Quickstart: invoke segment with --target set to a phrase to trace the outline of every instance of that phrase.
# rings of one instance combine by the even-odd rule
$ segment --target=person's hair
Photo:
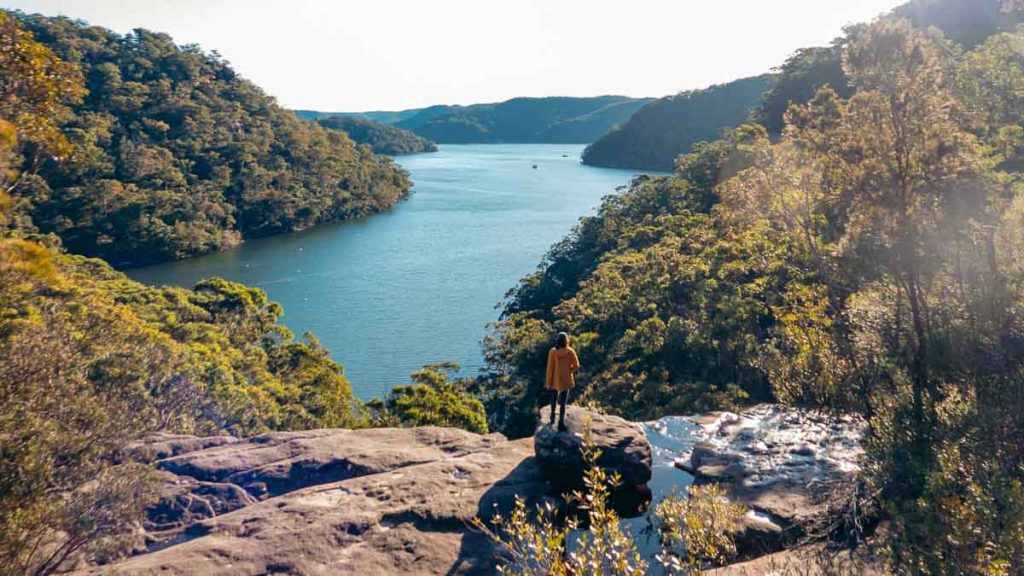
[[[567,348],[569,344],[569,338],[568,334],[564,332],[559,332],[556,337],[556,348],[562,349],[563,348]]]

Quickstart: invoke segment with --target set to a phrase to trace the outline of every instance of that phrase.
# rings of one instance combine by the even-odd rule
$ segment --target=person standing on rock
[[[556,335],[555,346],[549,352],[547,361],[546,378],[546,389],[552,392],[550,408],[550,424],[554,426],[556,402],[559,406],[559,415],[558,430],[562,431],[566,430],[564,422],[565,411],[569,390],[575,385],[574,374],[580,367],[579,360],[576,352],[569,344],[569,337],[567,333],[561,332]]]

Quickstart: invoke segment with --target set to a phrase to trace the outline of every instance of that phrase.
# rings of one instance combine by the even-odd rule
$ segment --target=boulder
[[[651,492],[645,487],[652,474],[651,447],[641,427],[619,417],[601,414],[577,406],[568,406],[565,417],[566,431],[560,431],[546,422],[537,428],[534,438],[534,450],[542,472],[556,494],[582,488],[587,465],[584,459],[584,438],[588,437],[594,448],[601,452],[596,464],[610,472],[621,477],[621,485],[614,495],[614,503],[621,513],[631,516],[644,511]]]
[[[533,454],[531,439],[509,441],[499,434],[479,435],[455,429],[425,427],[409,429],[321,430],[296,433],[278,433],[192,451],[156,461],[165,481],[161,502],[149,510],[150,543],[169,536],[133,557],[88,571],[92,574],[322,574],[491,574],[496,570],[493,544],[470,526],[471,519],[509,513],[518,495],[532,504],[540,500],[546,487]],[[255,482],[267,488],[254,490]]]

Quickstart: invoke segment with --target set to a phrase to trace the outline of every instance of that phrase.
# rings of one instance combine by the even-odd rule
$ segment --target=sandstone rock
[[[169,536],[198,521],[224,514],[257,503],[257,499],[235,484],[202,481],[161,471],[162,486],[158,502],[147,509],[144,527],[150,535],[151,540],[163,540],[166,532],[173,532]]]
[[[495,512],[508,513],[517,495],[535,503],[545,490],[529,439],[509,442],[498,434],[483,436],[459,430],[427,427],[411,429],[327,430],[269,435],[192,452],[158,462],[167,482],[163,509],[151,511],[151,527],[192,523],[177,531],[174,539],[137,556],[95,570],[103,574],[343,574],[492,574],[495,569],[494,549],[485,537],[468,526],[473,517],[490,518]],[[267,494],[279,494],[259,501],[231,480],[259,478],[269,486]],[[194,498],[206,494],[205,505]]]
[[[495,434],[483,436],[451,428],[422,427],[406,429],[367,429],[361,430],[329,429],[264,434],[245,441],[187,453],[157,462],[158,468],[180,475],[211,482],[228,482],[241,486],[257,497],[276,496],[299,488],[383,472],[397,468],[477,451],[505,441],[503,436]]]
[[[792,574],[798,574],[804,576],[881,576],[887,573],[883,558],[870,549],[850,550],[830,550],[821,545],[811,545],[803,548],[772,553],[758,558],[702,572],[705,576],[758,576]]]
[[[561,487],[582,478],[581,434],[588,420],[592,438],[604,454],[598,464],[621,473],[624,480],[643,486],[652,476],[652,450],[641,428],[624,420],[569,407],[566,434],[542,425],[534,439],[510,441],[499,435],[480,435],[444,428],[329,430],[269,434],[250,439],[155,436],[135,447],[159,468],[164,479],[161,502],[150,509],[145,526],[150,547],[136,556],[89,572],[108,574],[408,574],[492,574],[495,567],[494,546],[467,525],[472,518],[508,512],[518,494],[532,503],[557,500]],[[740,414],[718,413],[695,423],[682,417],[647,424],[658,441],[658,493],[688,479],[671,467],[674,459],[689,450],[691,456],[676,463],[692,468],[697,482],[723,481],[733,497],[751,507],[738,542],[747,558],[777,550],[807,522],[827,512],[828,495],[851,479],[858,468],[863,424],[856,420],[805,414],[775,406],[761,406]],[[790,552],[765,558],[793,558]]]
[[[182,435],[159,433],[147,437],[139,442],[129,445],[128,450],[133,457],[141,461],[149,462],[212,447],[236,443],[239,439],[229,436],[219,436],[201,437],[189,435]]]
[[[568,431],[560,432],[554,427],[545,423],[538,428],[534,437],[534,446],[537,458],[542,468],[553,482],[568,485],[577,485],[582,481],[585,465],[583,458],[583,436],[588,430],[595,447],[602,452],[597,464],[620,475],[623,483],[629,485],[644,485],[651,479],[651,448],[641,429],[636,425],[619,417],[600,414],[579,407],[569,406],[564,420]]]
[[[586,465],[583,456],[583,435],[588,432],[595,448],[602,452],[596,464],[620,477],[620,483],[611,493],[611,504],[621,516],[628,518],[642,514],[650,504],[652,493],[647,484],[652,476],[652,462],[651,447],[641,427],[618,417],[605,415],[572,406],[567,408],[565,420],[567,431],[560,431],[548,424],[539,425],[534,437],[534,449],[543,475],[550,485],[549,493],[564,494],[585,488],[583,482]]]

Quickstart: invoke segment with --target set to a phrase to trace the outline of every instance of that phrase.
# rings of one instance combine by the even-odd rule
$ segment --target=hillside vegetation
[[[344,131],[355,143],[369,145],[375,154],[397,155],[427,152],[433,152],[437,150],[436,144],[410,131],[391,126],[372,120],[351,116],[340,115],[317,119],[318,124],[328,129]]]
[[[672,171],[677,155],[689,152],[695,142],[719,138],[723,129],[738,126],[750,119],[762,125],[773,135],[780,134],[784,126],[784,114],[790,103],[807,102],[821,86],[831,86],[841,97],[850,97],[852,90],[844,73],[841,59],[847,36],[842,36],[826,47],[809,47],[798,50],[770,75],[758,76],[655,100],[641,109],[629,120],[589,145],[583,155],[583,163],[597,166]],[[944,32],[948,39],[969,49],[998,31],[1011,31],[1024,20],[1020,13],[1001,10],[999,2],[988,0],[915,0],[895,9],[891,14],[907,19],[922,29],[933,26]]]
[[[765,92],[774,85],[775,77],[769,73],[703,89],[684,92],[650,102],[638,111],[627,121],[588,146],[582,156],[583,163],[596,166],[664,171],[672,171],[677,156],[688,151],[696,142],[718,138],[724,129],[744,123],[748,118],[750,110]]]
[[[956,47],[938,31],[914,28],[908,20],[883,19],[853,28],[837,44],[848,94],[826,87],[786,109],[781,138],[772,139],[762,125],[744,125],[680,158],[675,176],[636,179],[626,192],[607,198],[596,216],[585,218],[509,296],[486,350],[491,373],[477,384],[493,427],[515,436],[531,431],[544,381],[544,359],[556,331],[574,333],[582,364],[577,399],[636,420],[727,407],[755,400],[771,400],[799,406],[861,413],[872,423],[861,492],[840,503],[832,539],[861,541],[872,529],[859,515],[873,507],[890,525],[884,541],[894,574],[1024,574],[1024,373],[1024,104],[1024,31],[994,34],[972,48]]]
[[[589,98],[556,97],[536,98],[517,98],[494,104],[479,104],[467,106],[437,106],[424,109],[412,117],[396,122],[396,126],[413,131],[422,136],[439,143],[584,143],[591,142],[615,125],[626,120],[649,100],[615,96],[601,96]]]
[[[272,430],[373,426],[459,425],[487,431],[482,404],[466,392],[467,382],[450,380],[448,366],[427,366],[385,399],[365,408],[353,397],[343,371],[311,334],[298,340],[278,322],[284,311],[261,290],[215,278],[199,282],[193,290],[139,285],[101,260],[67,253],[57,236],[36,234],[35,216],[54,217],[69,245],[79,247],[82,238],[101,238],[107,254],[121,254],[126,242],[139,242],[156,233],[163,247],[196,237],[197,208],[229,218],[234,210],[278,218],[277,223],[316,221],[315,206],[345,214],[373,208],[390,185],[397,196],[407,184],[403,173],[344,136],[298,120],[217,61],[192,48],[179,50],[164,36],[140,31],[126,38],[62,19],[26,18],[0,11],[0,568],[3,574],[49,574],[68,570],[84,558],[100,564],[128,552],[142,516],[161,488],[150,467],[133,461],[132,443],[153,432],[250,435]],[[240,206],[215,205],[232,197],[216,185],[237,181]],[[26,28],[73,56],[65,61]]]
[[[784,126],[784,114],[791,103],[799,103],[808,101],[820,87],[829,86],[841,96],[848,97],[853,91],[843,69],[842,56],[848,36],[842,36],[827,47],[814,47],[797,50],[778,70],[778,82],[764,97],[752,113],[753,120],[765,126],[771,134],[780,134]],[[942,31],[947,39],[969,50],[996,32],[1011,32],[1024,21],[1024,14],[1018,11],[1002,10],[1000,2],[989,0],[914,0],[892,10],[892,16],[906,19],[919,28],[935,27]],[[855,26],[847,30],[847,35],[856,30]]]
[[[414,116],[423,110],[422,108],[417,108],[398,111],[384,111],[348,112],[327,112],[308,110],[293,110],[296,116],[305,120],[317,120],[337,116],[348,116],[375,121],[384,124],[394,124],[400,121]]]
[[[425,108],[393,112],[374,112],[335,114],[310,111],[298,111],[305,117],[316,119],[334,116],[361,117],[411,131],[425,138],[441,144],[498,143],[590,143],[618,124],[627,120],[638,109],[651,100],[614,96],[601,96],[588,98],[558,97],[532,98],[516,98],[499,103],[462,106],[437,105]]]
[[[13,15],[37,40],[78,71],[85,88],[56,122],[75,152],[63,163],[36,157],[40,164],[11,191],[23,223],[40,232],[57,234],[71,252],[104,258],[117,265],[133,265],[200,254],[235,246],[245,238],[289,231],[387,209],[409,192],[409,177],[389,160],[358,146],[343,134],[301,121],[251,83],[239,77],[223,60],[194,46],[177,47],[167,35],[139,29],[125,36],[68,19]]]

